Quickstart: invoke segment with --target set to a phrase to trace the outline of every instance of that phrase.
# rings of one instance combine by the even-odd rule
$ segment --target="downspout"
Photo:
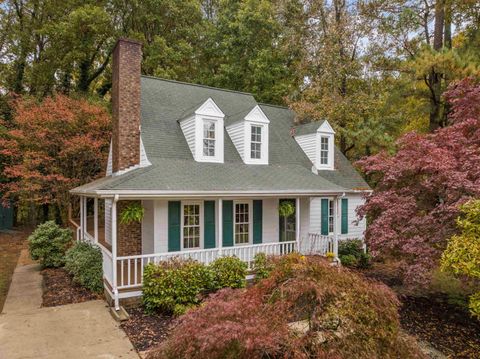
[[[119,302],[119,295],[117,285],[117,204],[119,197],[118,193],[113,197],[111,216],[112,214],[112,224],[111,222],[112,230],[112,276],[112,280],[115,310],[117,311],[120,309]]]

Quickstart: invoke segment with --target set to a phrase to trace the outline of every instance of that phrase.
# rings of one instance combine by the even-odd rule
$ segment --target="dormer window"
[[[302,125],[296,127],[293,133],[297,142],[313,164],[312,170],[315,174],[319,170],[334,170],[334,136],[335,132],[328,122],[325,120],[321,122],[313,122]]]
[[[215,155],[215,122],[207,120],[204,120],[203,127],[203,155],[209,157],[214,157]]]
[[[251,128],[251,159],[261,159],[262,131],[262,127],[257,125],[252,125]]]
[[[328,165],[329,149],[329,137],[323,136],[321,136],[320,149],[320,164],[323,165]]]
[[[252,108],[244,118],[233,123],[226,127],[228,133],[240,156],[245,164],[253,164],[268,165],[268,149],[269,121],[259,105]]]
[[[223,163],[224,159],[224,114],[211,98],[209,98],[195,110],[189,110],[179,122],[187,143],[196,162],[210,162]]]

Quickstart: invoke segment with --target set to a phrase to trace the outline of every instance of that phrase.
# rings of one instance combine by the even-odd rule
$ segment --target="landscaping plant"
[[[249,358],[354,358],[358,359],[383,358],[424,358],[415,341],[401,331],[397,312],[398,300],[392,291],[382,284],[367,280],[352,272],[333,267],[325,260],[318,257],[303,257],[296,253],[276,259],[275,267],[270,276],[253,286],[243,290],[225,289],[211,295],[203,305],[182,316],[166,341],[148,354],[148,359],[167,358],[183,359],[190,358]]]
[[[149,263],[144,269],[143,284],[143,303],[147,312],[153,312],[158,310],[177,315],[185,313],[188,309],[200,303],[203,295],[214,287],[213,276],[211,269],[201,263],[191,260],[181,260],[174,258],[167,261],[163,261],[158,264]]]
[[[438,267],[442,253],[446,249],[448,239],[458,232],[455,221],[459,214],[459,208],[466,200],[480,197],[480,86],[472,79],[467,79],[450,88],[445,95],[450,107],[448,126],[430,134],[408,133],[399,140],[394,154],[383,152],[360,161],[359,165],[376,186],[372,194],[366,198],[366,204],[359,208],[360,216],[367,216],[370,222],[366,231],[366,239],[372,254],[393,255],[405,263],[405,279],[407,283],[420,285],[429,282],[433,271]]]
[[[254,256],[254,258],[253,269],[255,273],[255,281],[259,281],[268,277],[273,269],[274,269],[274,266],[272,262],[271,257],[266,257],[268,256],[264,253],[259,253]]]
[[[122,211],[120,215],[120,222],[121,224],[125,224],[127,225],[133,222],[141,222],[143,218],[144,214],[144,209],[141,203],[139,202],[133,202],[125,207]]]
[[[370,266],[370,256],[364,251],[363,246],[363,241],[356,239],[348,239],[339,241],[338,251],[338,255],[340,259],[342,265],[349,267],[365,269]]]
[[[448,246],[442,256],[441,264],[444,271],[448,271],[456,275],[463,276],[475,281],[480,282],[480,200],[474,200],[464,204],[461,208],[461,215],[457,220],[457,225],[460,230],[460,234],[452,236],[448,242]],[[470,297],[469,307],[472,314],[480,320],[480,290]]]
[[[72,231],[66,228],[62,228],[53,221],[47,221],[46,223],[40,224],[28,238],[29,251],[33,260],[38,260],[43,268],[52,267],[62,267],[65,263],[65,253],[72,243]]]
[[[231,287],[229,288],[242,288],[246,286],[247,264],[239,259],[238,257],[231,256],[229,257],[221,257],[212,262],[209,266],[212,272],[213,276],[213,287],[216,289]]]
[[[73,281],[94,292],[99,293],[103,292],[103,268],[102,270],[103,260],[101,250],[97,246],[83,242],[79,242],[67,251],[66,256],[65,268],[73,277]]]

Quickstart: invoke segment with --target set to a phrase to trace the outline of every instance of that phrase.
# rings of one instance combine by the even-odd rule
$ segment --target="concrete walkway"
[[[42,296],[42,278],[37,264],[24,265],[20,259],[19,264],[14,273],[9,291],[0,319],[0,359],[62,359],[66,358],[73,359],[95,358],[110,359],[118,358],[133,359],[139,358],[128,338],[110,315],[105,302],[100,300],[47,308],[41,308]]]

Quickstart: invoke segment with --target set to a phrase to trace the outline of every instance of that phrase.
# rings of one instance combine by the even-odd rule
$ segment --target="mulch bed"
[[[403,295],[404,291],[400,277],[399,269],[395,263],[375,263],[371,269],[359,271],[368,277],[380,281],[389,286],[396,292],[402,304],[399,312],[401,324],[404,330],[418,339],[427,343],[450,358],[480,358],[480,322],[471,316],[465,308],[449,303],[446,295],[432,293],[427,296],[419,296]]]
[[[137,308],[127,309],[131,319],[121,323],[121,328],[125,331],[136,350],[140,352],[149,350],[163,342],[168,336],[173,327],[174,317],[162,314],[147,315],[141,307]]]
[[[409,333],[415,336],[420,340],[430,343],[433,347],[449,357],[454,358],[480,358],[480,322],[473,318],[462,308],[455,305],[449,304],[446,297],[441,295],[422,297],[401,296],[400,299],[403,305],[400,311],[400,316],[402,327]]]
[[[61,268],[49,268],[41,271],[44,280],[43,281],[44,288],[43,293],[43,300],[42,307],[50,307],[68,304],[79,303],[92,300],[103,299],[102,295],[93,292],[73,282],[71,277],[65,269]]]

